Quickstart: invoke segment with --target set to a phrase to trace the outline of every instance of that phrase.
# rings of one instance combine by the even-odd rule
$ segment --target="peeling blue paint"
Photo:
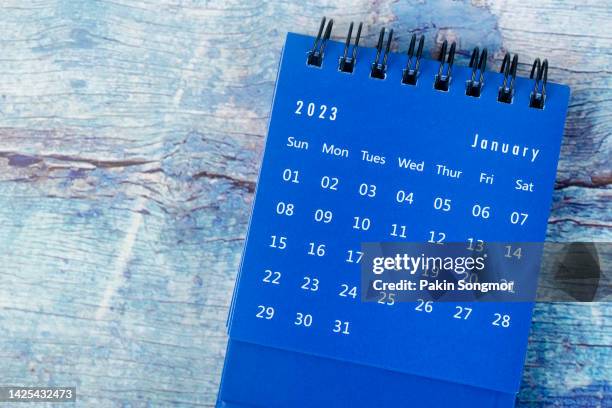
[[[40,163],[43,159],[36,157],[17,154],[12,154],[8,156],[9,160],[8,163],[10,166],[21,167],[28,167],[34,164]]]

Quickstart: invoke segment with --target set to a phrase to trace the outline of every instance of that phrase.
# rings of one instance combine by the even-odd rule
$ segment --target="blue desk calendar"
[[[532,303],[475,303],[469,319],[456,318],[453,303],[434,303],[429,310],[417,310],[414,303],[381,304],[360,302],[360,244],[364,242],[395,241],[425,242],[435,237],[449,242],[488,241],[540,242],[544,240],[570,88],[547,82],[547,63],[534,62],[531,79],[516,77],[517,60],[505,57],[501,73],[485,71],[487,52],[475,49],[470,67],[453,66],[455,46],[444,43],[439,62],[421,58],[422,46],[413,35],[408,54],[389,53],[391,33],[381,32],[378,48],[358,48],[350,33],[346,43],[329,40],[332,23],[323,21],[317,38],[289,33],[282,55],[266,145],[252,215],[229,318],[229,341],[217,407],[513,407],[519,387],[531,320]]]

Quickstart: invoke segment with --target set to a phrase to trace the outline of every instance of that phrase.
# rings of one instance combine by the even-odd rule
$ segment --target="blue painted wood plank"
[[[463,65],[473,45],[490,48],[490,66],[498,66],[505,50],[520,53],[523,76],[536,56],[550,58],[550,80],[571,85],[572,96],[548,235],[549,240],[610,240],[612,221],[610,205],[611,82],[609,68],[612,40],[607,28],[612,12],[605,1],[549,0],[541,2],[470,1],[338,1],[335,5],[311,0],[281,3],[226,1],[179,2],[167,0],[153,2],[37,0],[26,2],[7,0],[0,7],[0,363],[3,383],[77,385],[80,406],[213,406],[220,376],[226,340],[224,325],[247,224],[268,119],[278,59],[286,30],[313,34],[322,14],[336,18],[335,38],[342,38],[350,20],[365,22],[363,45],[373,46],[381,25],[397,28],[393,49],[406,50],[410,32],[427,34],[426,52],[432,55],[443,38],[457,39]],[[612,406],[610,385],[611,305],[599,304],[541,304],[536,308],[519,407]]]

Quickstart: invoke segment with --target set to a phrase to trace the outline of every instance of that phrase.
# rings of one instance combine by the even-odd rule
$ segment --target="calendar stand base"
[[[475,408],[514,408],[515,395],[476,387],[417,376],[358,364],[272,348],[230,339],[228,344],[227,353],[217,408],[244,408],[249,407],[284,408],[341,406],[352,407],[397,406],[417,406],[433,408]]]

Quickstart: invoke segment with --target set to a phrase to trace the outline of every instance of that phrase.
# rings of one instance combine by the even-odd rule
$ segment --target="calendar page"
[[[389,53],[381,77],[373,76],[373,61],[382,61],[381,48],[359,48],[358,61],[350,73],[339,70],[339,60],[345,53],[345,43],[327,41],[320,67],[307,61],[316,38],[289,33],[283,52],[273,105],[272,115],[250,224],[229,321],[229,342],[219,406],[379,406],[383,403],[429,407],[512,407],[520,382],[533,308],[532,302],[427,302],[363,302],[360,281],[363,242],[437,242],[441,243],[540,242],[544,240],[569,94],[567,86],[547,83],[544,109],[529,105],[535,80],[516,77],[511,103],[498,100],[505,75],[487,71],[478,96],[466,95],[466,85],[473,76],[473,68],[453,66],[448,89],[436,89],[435,80],[440,73],[440,61],[421,59],[415,84],[403,82],[409,55]],[[458,307],[471,309],[469,315],[458,313]]]

